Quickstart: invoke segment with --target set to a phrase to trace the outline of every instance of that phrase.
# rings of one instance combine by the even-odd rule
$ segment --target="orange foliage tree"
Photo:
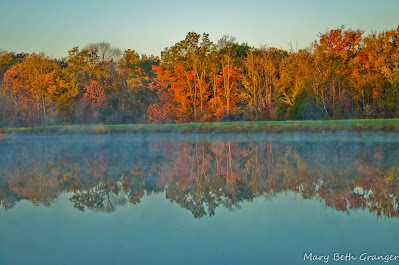
[[[361,48],[362,44],[362,31],[344,30],[342,26],[341,28],[332,30],[326,33],[321,35],[320,40],[314,44],[314,70],[319,74],[316,78],[320,83],[313,90],[317,98],[322,104],[326,116],[339,116],[345,106],[345,102],[351,99],[352,89],[349,78],[352,71],[352,64],[354,59]]]
[[[104,103],[106,96],[104,92],[104,88],[96,81],[92,81],[89,85],[84,88],[83,100],[87,103],[91,104],[94,107],[100,108]]]
[[[16,119],[20,116],[24,119],[25,122],[34,123],[38,118],[42,124],[46,124],[49,110],[53,112],[59,81],[58,77],[59,73],[59,67],[56,62],[51,60],[43,54],[37,55],[33,54],[25,58],[23,62],[15,65],[6,72],[4,76],[4,87],[8,94],[14,104]]]
[[[241,71],[238,67],[230,65],[231,64],[226,64],[220,73],[217,77],[217,93],[214,98],[217,103],[217,108],[215,111],[215,116],[220,117],[226,114],[228,115],[238,110],[236,105],[239,95],[239,88],[241,76]]]

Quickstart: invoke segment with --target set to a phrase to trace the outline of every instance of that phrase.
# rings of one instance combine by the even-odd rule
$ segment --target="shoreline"
[[[399,119],[360,119],[356,120],[329,120],[307,121],[250,121],[228,122],[194,123],[168,124],[131,124],[109,125],[100,124],[86,125],[67,125],[13,128],[0,128],[0,137],[12,135],[50,135],[87,134],[114,134],[125,133],[140,134],[163,133],[260,133],[307,132],[399,132]]]

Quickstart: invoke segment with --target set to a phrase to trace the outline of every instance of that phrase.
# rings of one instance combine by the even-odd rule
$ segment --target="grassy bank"
[[[206,123],[170,124],[138,124],[116,125],[75,125],[53,126],[38,127],[18,128],[4,128],[0,129],[2,133],[7,135],[14,134],[22,135],[39,134],[72,134],[87,133],[91,134],[124,133],[212,133],[240,133],[263,132],[296,132],[300,131],[304,132],[341,131],[399,131],[399,119],[383,119],[369,120],[365,119],[363,120],[305,121],[275,121],[253,122],[228,122]]]

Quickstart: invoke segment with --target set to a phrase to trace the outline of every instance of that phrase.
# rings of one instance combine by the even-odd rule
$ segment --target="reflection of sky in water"
[[[359,255],[364,252],[381,255],[391,254],[399,255],[399,223],[397,206],[399,185],[399,137],[395,134],[339,134],[316,134],[176,135],[134,136],[128,135],[104,136],[18,137],[0,141],[0,202],[11,207],[7,210],[0,209],[0,264],[248,264],[302,264],[304,252],[331,256],[335,253]],[[194,167],[199,172],[206,172],[206,176],[189,175]],[[386,264],[381,262],[348,262],[348,264]],[[209,205],[216,207],[215,214],[208,217]],[[378,218],[376,214],[380,209],[382,217]],[[105,212],[110,203],[114,205]]]
[[[298,199],[292,192],[280,194],[271,200],[259,198],[250,203],[244,202],[241,209],[231,212],[223,208],[217,208],[215,216],[195,219],[190,212],[166,200],[164,193],[144,197],[140,204],[119,207],[114,213],[110,214],[91,211],[81,212],[76,210],[68,200],[71,194],[62,194],[49,209],[43,206],[36,207],[26,201],[21,202],[14,208],[8,211],[0,211],[0,264],[297,264],[302,262],[304,252],[309,252],[333,255],[334,251],[352,252],[355,256],[365,251],[378,254],[397,253],[399,240],[398,219],[379,219],[363,210],[355,210],[350,215],[322,207],[318,201]]]

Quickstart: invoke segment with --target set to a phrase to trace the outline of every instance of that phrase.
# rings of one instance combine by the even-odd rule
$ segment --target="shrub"
[[[290,106],[290,105],[283,103],[279,105],[278,105],[276,109],[275,110],[274,115],[274,119],[277,120],[284,120],[288,118],[288,113],[287,113]]]
[[[324,119],[325,117],[324,113],[323,112],[320,107],[316,105],[314,98],[312,94],[305,90],[302,90],[302,91],[298,93],[294,100],[294,104],[288,109],[288,118],[294,120],[313,120]]]

